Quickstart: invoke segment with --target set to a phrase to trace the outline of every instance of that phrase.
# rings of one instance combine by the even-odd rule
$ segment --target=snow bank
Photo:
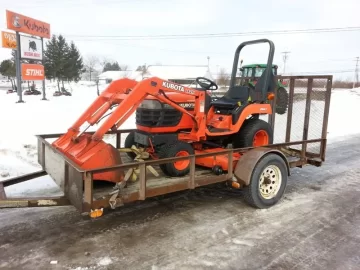
[[[52,97],[53,92],[57,90],[57,83],[47,83],[46,90],[49,101],[41,101],[42,96],[23,96],[25,103],[17,105],[18,98],[16,94],[6,94],[6,91],[0,91],[0,124],[1,128],[0,145],[0,181],[9,178],[39,170],[40,166],[37,162],[37,145],[35,134],[58,133],[64,133],[84,111],[97,97],[96,83],[81,81],[77,83],[66,84],[65,88],[72,93],[72,96]],[[360,89],[348,90],[334,90],[332,94],[328,132],[328,139],[335,139],[352,134],[360,133],[360,125],[348,123],[360,104]],[[40,179],[21,184],[22,189],[17,185],[8,188],[7,193],[13,196],[34,194],[38,189],[45,189],[47,193],[55,192],[56,186],[47,176]],[[305,101],[300,101],[294,104],[293,129],[291,136],[291,141],[302,140],[302,129],[305,106]],[[275,142],[283,142],[285,135],[286,115],[276,115],[275,132]],[[310,125],[309,139],[320,138],[321,134],[321,125],[313,121]],[[323,103],[316,101],[312,101],[311,117],[319,119],[318,115],[323,111]],[[122,129],[135,128],[135,121],[134,116],[125,122]],[[105,89],[107,85],[101,83],[100,88]],[[95,126],[89,130],[96,130]]]
[[[81,81],[77,83],[65,84],[65,88],[72,93],[72,96],[64,96],[54,97],[53,94],[57,89],[57,83],[47,83],[46,88],[47,101],[41,100],[43,95],[33,96],[23,96],[24,103],[21,104],[15,103],[19,100],[17,94],[6,94],[6,91],[0,91],[0,111],[1,115],[0,120],[1,131],[0,142],[0,181],[27,173],[30,173],[42,169],[37,162],[37,141],[35,135],[39,134],[58,133],[64,133],[77,119],[84,111],[97,97],[96,83],[92,82]],[[15,185],[6,189],[6,192],[12,196],[27,195],[39,189],[45,189],[44,194],[49,194],[49,189],[52,193],[55,185],[48,176],[35,180],[20,185],[21,187],[26,189],[20,190],[19,185]],[[134,118],[130,118],[124,124],[122,129],[131,128],[135,127]],[[97,129],[95,127],[91,127],[89,131]],[[36,88],[41,89],[39,83]]]

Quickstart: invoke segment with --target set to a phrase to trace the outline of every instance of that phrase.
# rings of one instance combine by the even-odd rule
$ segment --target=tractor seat
[[[224,96],[216,100],[211,102],[211,105],[217,108],[220,108],[232,110],[233,109],[237,106],[238,102],[241,102],[241,104],[247,103],[249,96],[249,92],[250,90],[248,86],[233,86],[235,87],[230,87],[228,91],[226,92]]]

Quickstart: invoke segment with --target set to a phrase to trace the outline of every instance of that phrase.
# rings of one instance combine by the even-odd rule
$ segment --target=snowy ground
[[[164,198],[150,199],[138,205],[125,207],[112,212],[97,220],[84,218],[72,207],[13,209],[0,210],[0,269],[64,269],[68,270],[103,269],[315,269],[356,269],[360,263],[359,245],[360,209],[359,185],[360,171],[358,165],[360,161],[360,125],[348,125],[360,103],[360,89],[352,90],[334,90],[332,94],[328,132],[329,143],[326,162],[321,168],[309,167],[293,170],[284,199],[281,203],[268,210],[254,210],[242,202],[240,193],[209,187],[177,193]],[[17,96],[0,90],[1,127],[0,148],[0,180],[41,169],[37,163],[35,134],[64,132],[96,97],[96,87],[85,82],[72,86],[72,97],[53,97],[54,86],[49,86],[47,93],[49,101],[41,101],[41,96],[24,96],[25,104],[16,104]],[[15,185],[6,189],[8,195],[39,195],[40,188],[46,194],[57,193],[57,187],[47,176],[24,184]],[[134,128],[134,118],[129,120],[124,128]],[[284,116],[277,116],[277,126],[284,122]],[[299,101],[295,111],[302,111],[304,104]],[[320,109],[314,101],[314,111]],[[54,266],[50,261],[58,261]]]
[[[93,220],[81,216],[72,206],[61,207],[12,209],[0,210],[0,269],[16,269],[109,270],[116,269],[173,270],[244,269],[288,270],[359,269],[360,261],[360,195],[360,168],[360,135],[352,135],[350,140],[346,138],[328,146],[327,160],[321,168],[310,166],[300,169],[293,169],[284,198],[278,205],[266,210],[256,210],[243,203],[241,192],[227,190],[222,186],[205,187],[148,200],[111,211],[99,219]]]
[[[66,89],[73,93],[71,97],[66,96],[54,97],[53,92],[57,90],[57,84],[47,82],[46,91],[48,101],[41,100],[41,96],[24,96],[25,103],[17,104],[18,97],[15,93],[7,95],[5,91],[0,91],[0,109],[1,115],[0,124],[2,131],[0,138],[0,181],[9,178],[39,170],[40,166],[37,162],[36,134],[57,133],[64,133],[80,115],[93,101],[97,96],[95,82],[81,82],[77,83],[65,84]],[[360,125],[349,125],[347,119],[355,111],[360,103],[360,89],[348,90],[335,90],[332,93],[328,131],[328,138],[333,140],[346,135],[360,133]],[[9,196],[42,195],[37,193],[40,188],[46,194],[53,193],[53,195],[58,194],[58,188],[47,175],[39,179],[30,181],[25,184],[8,187],[6,191]],[[312,101],[311,108],[311,114],[315,126],[310,123],[309,139],[320,138],[321,132],[321,123],[316,124],[323,110],[323,103],[316,101]],[[305,105],[304,100],[294,104],[292,141],[301,139],[302,133],[297,132],[298,128],[302,129]],[[283,142],[285,134],[285,126],[287,114],[283,115],[276,115],[275,143]],[[135,127],[134,116],[124,123],[123,129]],[[100,90],[104,89],[106,85],[101,85]]]

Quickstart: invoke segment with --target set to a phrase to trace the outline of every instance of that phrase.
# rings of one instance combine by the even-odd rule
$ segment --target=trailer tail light
[[[268,94],[267,96],[268,100],[273,100],[275,96],[273,92],[269,93]]]

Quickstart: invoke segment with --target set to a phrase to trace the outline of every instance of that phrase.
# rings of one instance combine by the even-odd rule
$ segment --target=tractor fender
[[[233,128],[235,130],[239,131],[248,116],[256,114],[272,114],[272,108],[270,104],[248,104],[248,105],[241,107],[240,111],[236,114],[232,116]]]
[[[240,184],[245,186],[249,185],[253,171],[257,163],[266,155],[271,153],[279,155],[284,161],[287,167],[288,176],[290,176],[290,167],[287,159],[282,152],[278,150],[265,147],[258,147],[250,150],[244,153],[241,157],[237,163],[234,171],[234,175],[236,179]]]

